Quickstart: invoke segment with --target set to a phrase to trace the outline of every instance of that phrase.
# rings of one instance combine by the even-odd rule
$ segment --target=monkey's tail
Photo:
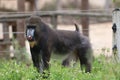
[[[77,24],[78,23],[74,23],[75,27],[77,32],[79,32],[79,28]]]

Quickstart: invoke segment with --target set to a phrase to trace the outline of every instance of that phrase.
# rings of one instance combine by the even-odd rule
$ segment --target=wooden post
[[[17,34],[13,32],[16,32],[17,31],[17,27],[15,26],[17,26],[16,22],[13,22],[11,23],[12,27],[12,32],[14,33],[13,36],[13,38],[16,38],[17,36]]]
[[[82,30],[84,35],[89,37],[89,17],[83,17],[81,18]],[[87,0],[81,0],[81,10],[84,10],[82,11],[87,10],[89,9],[89,1]]]
[[[30,0],[29,2],[29,6],[27,7],[29,7],[29,11],[34,11],[35,9],[35,1],[34,0]]]
[[[24,32],[25,30],[25,28],[24,19],[20,19],[22,20],[17,20],[17,32]],[[24,12],[25,10],[25,0],[17,0],[18,10],[20,12]],[[25,46],[25,41],[24,34],[17,34],[17,39],[18,41],[20,46],[23,47]]]
[[[113,12],[113,17],[112,15],[113,19],[113,27],[112,25],[113,33],[113,53],[116,61],[120,62],[120,9],[115,9]]]
[[[63,21],[60,19],[63,17],[56,15],[51,17],[51,22],[53,26],[53,28],[55,28],[56,30],[57,26],[58,22],[59,22]],[[62,9],[61,4],[61,0],[56,0],[56,11],[58,11]]]
[[[51,16],[51,24],[54,26],[52,27],[56,29],[57,27],[57,15],[53,15],[55,16]]]
[[[8,58],[9,56],[9,52],[8,52],[10,48],[10,44],[9,33],[8,34],[9,30],[9,24],[4,22],[3,25],[3,34],[4,32],[3,37],[3,41],[0,42],[0,52],[1,50],[0,56],[5,57],[3,58]]]
[[[10,41],[9,37],[9,33],[5,33],[8,32],[9,32],[9,24],[4,22],[3,25],[3,32],[5,32],[3,36],[4,36],[4,39],[2,40],[6,41]]]
[[[61,0],[56,0],[56,10],[61,10],[62,9],[61,4]]]

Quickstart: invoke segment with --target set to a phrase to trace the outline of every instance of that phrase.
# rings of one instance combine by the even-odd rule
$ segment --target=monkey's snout
[[[27,36],[27,40],[30,41],[33,39],[32,36]]]

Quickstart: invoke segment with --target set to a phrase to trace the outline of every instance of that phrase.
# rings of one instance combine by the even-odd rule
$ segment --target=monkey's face
[[[32,25],[27,25],[26,33],[26,37],[29,42],[31,42],[35,40],[35,32],[36,26]]]

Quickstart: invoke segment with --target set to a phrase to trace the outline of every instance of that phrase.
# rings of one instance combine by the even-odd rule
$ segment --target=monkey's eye
[[[34,25],[27,25],[27,28],[36,28],[36,26]]]

